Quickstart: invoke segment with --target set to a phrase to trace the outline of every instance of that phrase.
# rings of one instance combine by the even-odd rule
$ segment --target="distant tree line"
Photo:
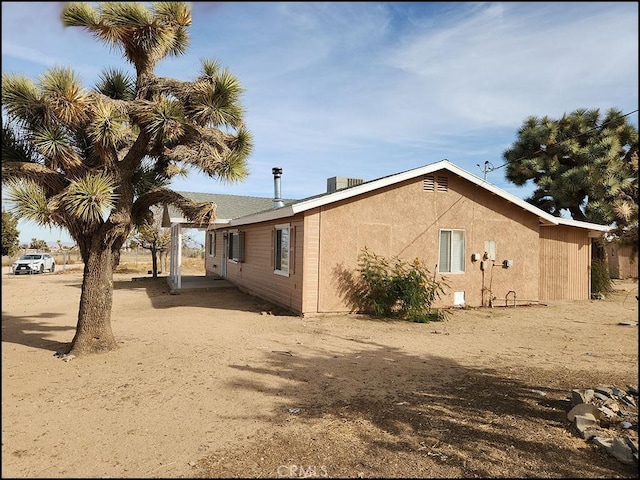
[[[11,212],[7,212],[3,207],[2,212],[2,256],[14,255],[19,247],[19,232],[17,228],[18,218]]]
[[[18,223],[18,219],[17,215],[10,211],[6,211],[3,207],[2,212],[2,256],[15,256],[20,249],[29,249],[48,252],[52,251],[46,241],[38,238],[32,238],[30,244],[19,244],[19,237],[20,233],[17,227]]]

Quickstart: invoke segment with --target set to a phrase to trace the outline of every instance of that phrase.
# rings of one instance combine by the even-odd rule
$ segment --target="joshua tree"
[[[75,337],[63,353],[77,355],[111,350],[117,347],[111,326],[113,268],[118,264],[120,250],[133,228],[150,222],[152,206],[170,204],[180,209],[187,218],[204,226],[215,219],[215,204],[196,203],[167,188],[171,178],[189,166],[208,176],[230,182],[243,180],[247,174],[246,161],[251,151],[252,139],[243,122],[243,109],[239,99],[243,90],[238,80],[214,61],[203,59],[200,73],[191,82],[155,76],[156,64],[167,57],[185,54],[188,44],[187,27],[191,26],[191,11],[187,2],[153,2],[150,7],[132,2],[99,2],[95,8],[89,4],[72,2],[64,7],[61,17],[64,26],[83,28],[108,45],[120,49],[135,71],[135,77],[117,69],[106,69],[94,90],[85,90],[71,68],[49,68],[36,82],[22,75],[2,73],[2,108],[7,121],[3,122],[2,181],[8,187],[6,195],[18,215],[44,225],[65,227],[78,246],[84,262],[83,280]]]
[[[507,167],[506,178],[520,187],[531,179],[537,189],[527,201],[550,213],[560,215],[563,209],[569,212],[573,219],[615,226],[621,232],[631,229],[637,230],[638,218],[638,131],[621,112],[610,108],[603,117],[598,109],[589,110],[579,109],[559,119],[529,117],[524,122],[512,147],[504,152]]]
[[[170,245],[171,236],[169,228],[163,228],[161,224],[161,212],[158,212],[151,223],[146,223],[137,227],[133,232],[133,239],[138,246],[151,252],[152,260],[152,272],[153,278],[157,278],[158,274],[158,254],[165,255]]]

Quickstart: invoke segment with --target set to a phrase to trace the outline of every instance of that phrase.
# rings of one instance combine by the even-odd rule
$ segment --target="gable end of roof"
[[[453,164],[445,159],[437,162],[413,169],[368,181],[330,193],[325,193],[297,201],[278,209],[248,215],[231,220],[230,225],[236,226],[284,218],[312,209],[347,199],[401,182],[441,170],[446,170],[508,201],[537,216],[542,224],[555,225],[564,225],[591,230],[597,232],[607,232],[611,227],[556,217],[534,206],[522,199]]]

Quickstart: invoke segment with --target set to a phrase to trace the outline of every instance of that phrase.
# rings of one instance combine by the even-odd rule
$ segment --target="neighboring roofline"
[[[457,166],[445,159],[431,164],[377,179],[330,193],[308,198],[287,206],[234,219],[229,222],[228,226],[238,226],[290,217],[294,215],[311,209],[320,207],[379,189],[423,175],[429,174],[441,170],[447,170],[477,185],[539,217],[540,221],[549,225],[564,225],[601,232],[608,232],[611,227],[592,223],[573,220],[554,216],[538,208],[510,193],[497,187]]]

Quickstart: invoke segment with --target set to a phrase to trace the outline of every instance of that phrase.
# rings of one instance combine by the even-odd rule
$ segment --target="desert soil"
[[[581,438],[567,418],[572,388],[638,384],[638,326],[620,324],[638,322],[637,282],[616,281],[616,291],[602,300],[549,302],[545,305],[456,310],[447,321],[425,324],[373,319],[362,315],[295,317],[234,289],[214,289],[170,295],[165,278],[132,281],[132,273],[115,273],[112,325],[119,346],[116,351],[64,361],[53,355],[73,339],[82,277],[79,270],[15,277],[6,273],[2,274],[2,477],[376,477],[575,477],[636,478],[638,465],[625,465]]]

